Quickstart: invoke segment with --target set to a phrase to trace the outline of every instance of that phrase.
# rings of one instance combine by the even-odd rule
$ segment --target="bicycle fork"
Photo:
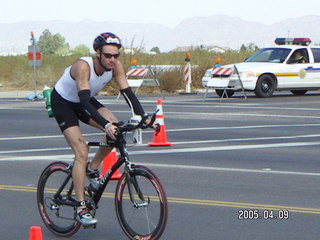
[[[150,202],[150,199],[149,196],[147,200],[146,200],[137,180],[136,177],[132,172],[136,170],[131,169],[130,171],[130,168],[126,174],[128,190],[131,202],[132,202],[134,207],[137,208],[145,207],[149,206]],[[138,203],[138,202],[135,197],[137,195],[142,202],[143,203]]]

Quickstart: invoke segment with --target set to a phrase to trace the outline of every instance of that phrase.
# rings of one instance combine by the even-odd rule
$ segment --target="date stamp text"
[[[288,220],[289,218],[289,211],[287,210],[271,210],[265,209],[267,210],[249,209],[242,209],[238,211],[238,219],[241,220],[260,220],[258,219],[265,220],[271,220],[275,219],[282,220]]]

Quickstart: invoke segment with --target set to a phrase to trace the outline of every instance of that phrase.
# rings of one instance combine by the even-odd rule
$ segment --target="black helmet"
[[[106,33],[101,33],[100,35],[96,37],[93,43],[93,49],[96,51],[102,48],[102,46],[107,45],[114,45],[118,47],[119,48],[121,48],[121,42],[120,38],[116,35],[112,33],[108,32],[104,32]]]

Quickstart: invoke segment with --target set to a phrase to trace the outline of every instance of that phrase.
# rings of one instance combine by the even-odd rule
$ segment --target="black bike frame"
[[[94,193],[93,198],[94,203],[97,205],[106,187],[111,179],[112,175],[121,167],[121,165],[128,161],[128,152],[127,154],[125,139],[124,141],[123,136],[121,136],[121,137],[117,143],[112,147],[116,147],[119,151],[120,155],[116,162],[111,167],[108,172],[105,173],[101,180],[102,184],[96,192]],[[107,144],[102,142],[90,142],[89,141],[88,146],[111,147]]]
[[[112,176],[121,166],[124,162],[126,164],[126,168],[129,168],[129,172],[124,171],[128,178],[128,188],[130,196],[131,201],[135,204],[140,205],[136,203],[132,193],[132,185],[134,185],[135,190],[139,197],[144,203],[142,205],[147,203],[146,202],[143,195],[136,180],[130,176],[130,168],[131,168],[125,140],[124,133],[120,131],[120,137],[116,140],[111,140],[107,143],[101,142],[88,142],[87,146],[106,147],[113,147],[119,149],[120,156],[117,160],[117,162],[112,165],[108,172],[105,173],[101,180],[102,184],[97,191],[94,192],[92,198],[96,206],[100,200],[103,193]],[[64,182],[58,190],[55,195],[55,199],[57,200],[62,191],[72,176],[72,170],[73,166],[69,165],[69,169],[70,171]],[[78,202],[75,199],[71,198],[70,199],[59,199],[59,203],[70,206],[78,206]],[[68,192],[68,196],[70,196],[74,186],[73,182]],[[151,124],[154,122],[158,109],[152,116]],[[142,119],[140,123],[135,127],[137,128],[142,126],[144,120]],[[67,201],[69,200],[73,203]],[[145,126],[145,128],[149,126]]]

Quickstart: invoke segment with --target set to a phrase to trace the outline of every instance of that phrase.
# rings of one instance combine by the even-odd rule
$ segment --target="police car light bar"
[[[290,44],[299,45],[309,45],[311,43],[311,39],[309,38],[276,38],[275,43],[278,45]]]

